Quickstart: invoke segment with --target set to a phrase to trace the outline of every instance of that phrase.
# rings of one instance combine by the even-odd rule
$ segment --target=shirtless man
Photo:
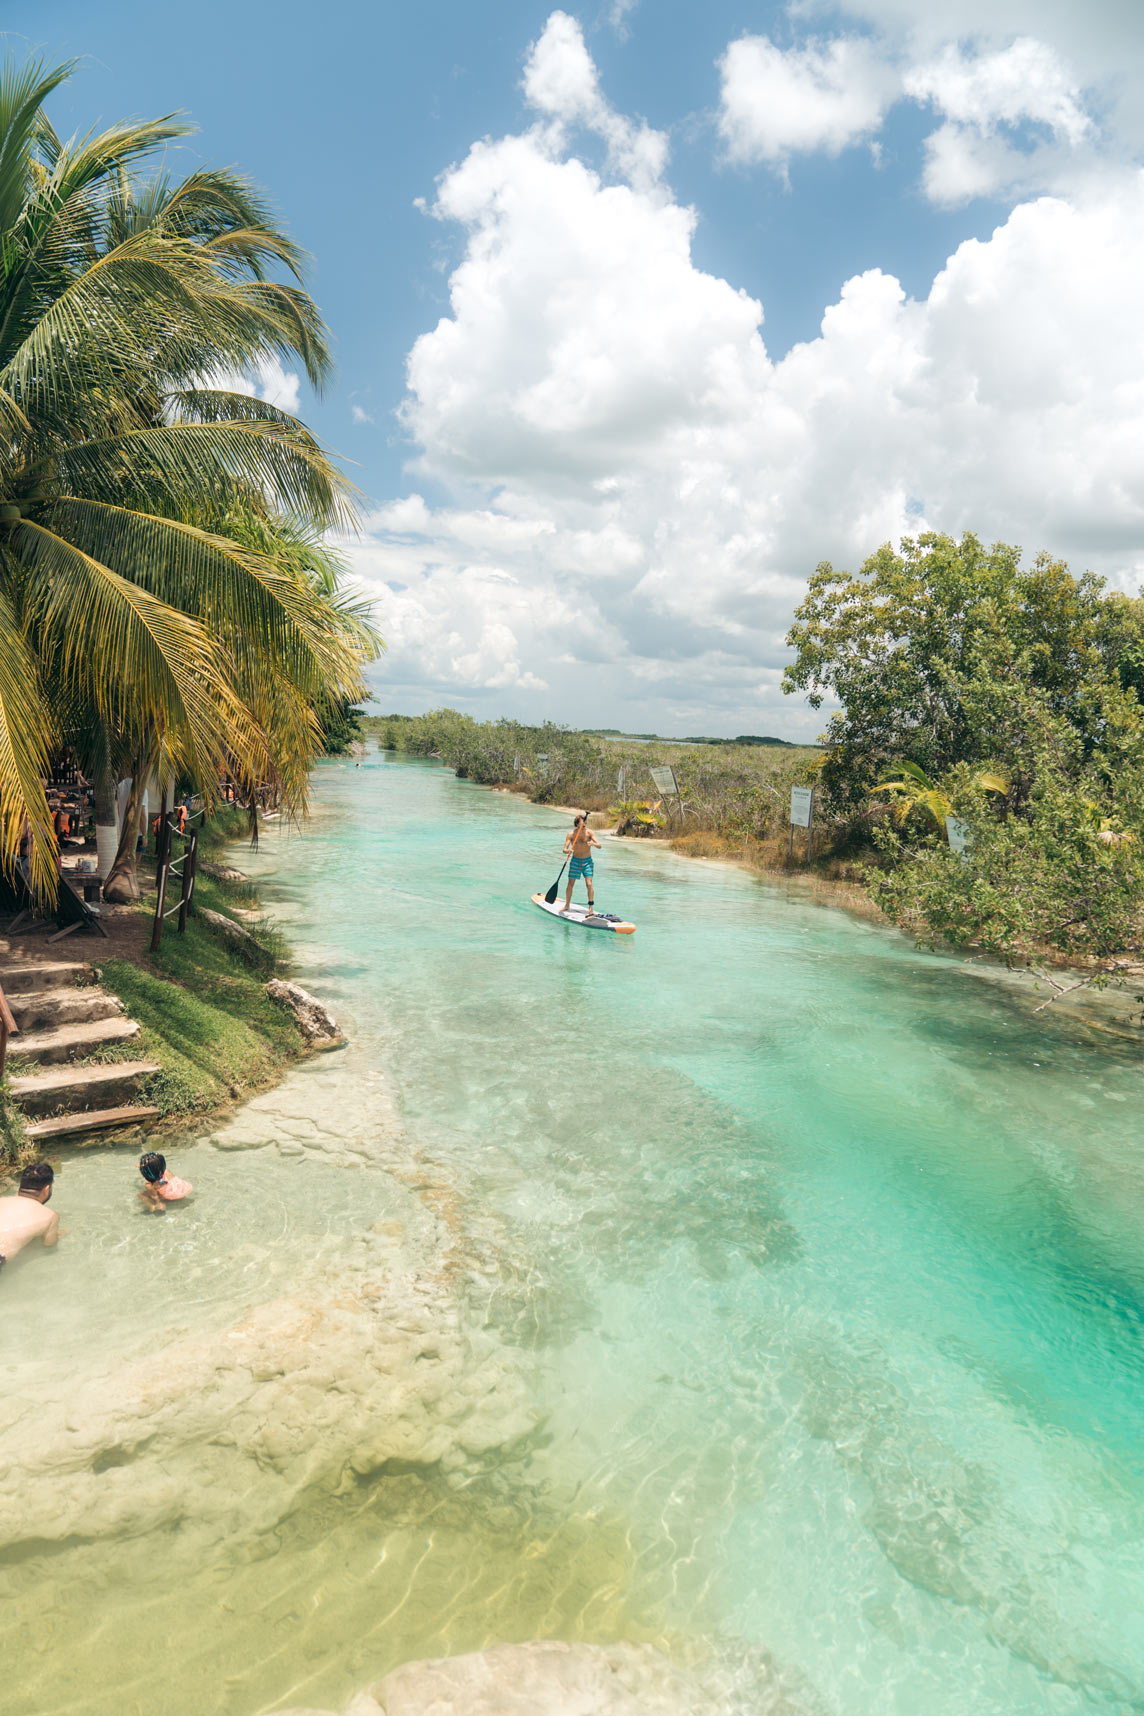
[[[46,1206],[52,1195],[54,1171],[48,1162],[42,1161],[25,1168],[21,1176],[17,1195],[0,1198],[0,1268],[33,1239],[42,1238],[44,1246],[55,1246],[59,1233],[59,1218],[57,1213],[49,1212]]]
[[[565,854],[571,853],[565,902],[562,909],[567,911],[571,904],[575,881],[583,877],[587,886],[589,912],[594,909],[594,896],[593,883],[594,867],[591,851],[592,847],[600,848],[601,844],[588,828],[587,813],[577,813],[573,827],[566,838],[564,849]]]

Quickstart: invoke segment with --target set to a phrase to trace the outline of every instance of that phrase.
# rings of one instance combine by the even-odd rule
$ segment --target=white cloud
[[[297,414],[300,403],[300,377],[297,373],[285,371],[278,358],[270,357],[259,361],[252,375],[229,372],[221,372],[210,380],[210,385],[229,391],[259,398],[291,414]]]
[[[373,416],[357,403],[351,403],[351,416],[353,423],[357,425],[372,424],[374,420]]]
[[[1093,124],[1080,105],[1080,93],[1058,54],[1043,42],[1023,36],[1001,51],[970,56],[958,45],[947,45],[936,58],[908,70],[904,82],[905,91],[920,101],[931,101],[951,120],[986,130],[1002,122],[1013,126],[1023,120],[1038,121],[1075,146],[1089,136]]]
[[[1134,0],[995,0],[954,0],[940,8],[921,0],[796,0],[787,9],[797,27],[827,17],[837,32],[780,49],[767,37],[746,36],[730,44],[721,60],[719,127],[729,158],[740,163],[767,162],[785,171],[791,155],[813,150],[834,154],[858,142],[876,142],[889,109],[903,101],[934,109],[941,122],[925,141],[921,186],[932,201],[949,206],[981,196],[1014,198],[1041,190],[1071,190],[1081,177],[1103,171],[1110,162],[1138,162],[1144,141],[1144,109],[1135,97],[1144,71],[1144,9]]]
[[[379,591],[391,651],[381,675],[390,687],[417,685],[492,713],[505,709],[660,730],[817,731],[818,719],[779,694],[784,635],[808,574],[822,557],[852,567],[882,541],[929,526],[1042,546],[1133,586],[1144,568],[1144,363],[1138,283],[1144,271],[1144,176],[1134,172],[1020,205],[988,240],[962,244],[919,302],[878,269],[849,280],[814,338],[773,363],[761,341],[761,305],[692,260],[693,212],[674,203],[662,179],[608,182],[572,153],[562,123],[479,144],[441,182],[435,213],[466,232],[466,253],[450,279],[451,310],[410,353],[404,424],[419,446],[418,482],[453,494],[444,506],[414,495],[379,512],[356,556],[365,581]],[[569,59],[546,87],[547,113],[581,111],[599,97],[594,74]]]
[[[607,12],[607,23],[621,40],[626,40],[630,33],[628,20],[639,4],[639,0],[613,0]]]
[[[1023,36],[1002,50],[968,55],[960,46],[947,44],[938,55],[907,70],[902,84],[907,94],[920,103],[931,103],[948,121],[927,139],[924,187],[936,203],[956,204],[977,196],[1051,182],[1067,170],[1071,153],[1095,137],[1095,125],[1082,106],[1081,92],[1057,53],[1043,42]],[[1004,138],[1029,126],[1050,134],[1047,140],[1037,137],[1034,147],[1019,147]]]
[[[874,134],[881,126],[885,111],[897,90],[897,80],[892,70],[865,39],[840,37],[784,51],[766,37],[745,36],[730,44],[720,63],[722,84],[719,126],[732,160],[783,162],[794,152],[820,150],[833,154]]]
[[[581,127],[598,135],[607,145],[609,166],[615,172],[648,190],[657,183],[667,162],[667,139],[661,133],[616,113],[600,94],[596,68],[587,51],[579,23],[558,10],[551,15],[539,40],[532,46],[526,63],[523,85],[526,99],[532,107],[549,116],[561,127]],[[557,145],[564,139],[556,132],[552,140]]]

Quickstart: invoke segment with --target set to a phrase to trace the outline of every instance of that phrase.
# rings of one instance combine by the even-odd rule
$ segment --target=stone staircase
[[[143,1078],[159,1070],[157,1063],[130,1059],[75,1065],[100,1051],[129,1045],[139,1032],[138,1023],[125,1017],[121,1003],[97,984],[89,964],[44,959],[16,943],[0,938],[0,986],[19,1029],[9,1040],[7,1055],[9,1089],[26,1117],[29,1138],[45,1141],[136,1124],[158,1117],[159,1109],[134,1101]]]

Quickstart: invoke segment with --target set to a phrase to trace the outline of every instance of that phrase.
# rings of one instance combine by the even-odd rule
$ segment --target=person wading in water
[[[583,877],[587,887],[589,912],[594,911],[594,894],[593,885],[594,867],[591,851],[592,847],[600,848],[601,844],[588,828],[587,813],[577,813],[573,827],[565,839],[564,854],[571,853],[565,901],[562,909],[567,911],[571,904],[575,881]]]
[[[0,1198],[0,1268],[34,1239],[41,1238],[44,1246],[51,1247],[57,1243],[59,1232],[59,1216],[45,1207],[52,1195],[54,1171],[49,1162],[42,1161],[24,1168],[16,1195]]]

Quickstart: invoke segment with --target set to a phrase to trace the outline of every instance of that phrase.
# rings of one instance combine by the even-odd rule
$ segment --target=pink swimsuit
[[[177,1177],[165,1175],[163,1179],[155,1183],[155,1190],[167,1201],[177,1201],[183,1199],[193,1191],[193,1185]]]

